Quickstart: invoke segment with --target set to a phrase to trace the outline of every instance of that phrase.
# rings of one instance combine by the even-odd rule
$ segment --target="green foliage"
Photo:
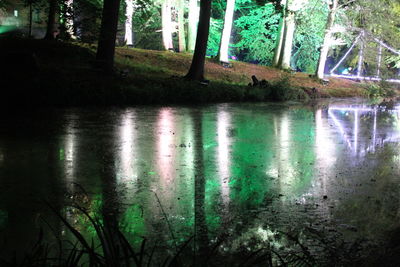
[[[281,101],[296,100],[300,98],[305,98],[305,93],[299,89],[294,88],[290,81],[290,76],[288,75],[283,75],[279,81],[273,83],[271,89],[271,99],[277,101]]]
[[[378,83],[374,82],[368,83],[366,84],[365,88],[367,91],[367,93],[368,97],[372,98],[391,97],[395,96],[395,93],[390,84],[384,80],[382,80]]]
[[[133,29],[135,33],[134,38],[135,47],[139,48],[157,50],[163,50],[162,37],[161,33],[158,31],[161,27],[161,15],[159,10],[157,6],[147,1],[138,1],[137,6],[134,13],[133,22]]]
[[[296,21],[297,25],[294,38],[294,53],[292,57],[292,66],[304,72],[311,73],[315,73],[320,54],[319,50],[323,42],[327,16],[327,6],[324,1],[316,0],[312,0],[307,3],[307,5],[296,13]]]
[[[221,38],[223,27],[223,20],[211,18],[210,22],[210,26],[208,42],[207,47],[207,55],[212,56],[212,57],[217,56],[219,49]]]
[[[83,42],[92,43],[96,42],[99,35],[100,26],[101,22],[102,10],[102,0],[75,0],[73,4],[74,31],[79,39]]]
[[[239,42],[235,44],[235,47],[242,52],[242,60],[250,62],[257,62],[264,65],[270,64],[273,58],[273,52],[278,35],[278,25],[281,15],[275,12],[275,7],[271,4],[264,4],[266,5],[258,6],[254,5],[249,7],[242,16],[235,21],[235,25],[238,29],[238,33],[240,37]]]

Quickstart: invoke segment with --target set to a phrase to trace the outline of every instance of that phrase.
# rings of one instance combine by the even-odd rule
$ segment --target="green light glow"
[[[0,34],[2,34],[6,33],[11,32],[17,29],[18,28],[14,25],[6,25],[8,26],[3,25],[1,26],[0,27]]]

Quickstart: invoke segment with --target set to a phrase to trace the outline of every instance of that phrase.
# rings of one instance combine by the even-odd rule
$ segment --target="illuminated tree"
[[[73,6],[74,0],[66,0],[65,3],[65,15],[64,13],[65,19],[65,24],[66,30],[69,35],[72,39],[76,39],[75,33],[74,31],[73,12]]]
[[[125,35],[124,40],[127,46],[133,46],[133,30],[132,25],[133,21],[134,5],[134,0],[125,0],[126,7],[126,11],[125,16],[126,14],[125,27]]]
[[[186,51],[186,47],[185,28],[184,12],[185,10],[185,1],[183,0],[178,0],[178,25],[179,43],[179,51],[182,52]]]
[[[187,75],[185,77],[190,80],[204,81],[204,68],[208,37],[209,33],[210,20],[211,12],[211,0],[200,0],[200,11],[198,28],[197,33],[195,49],[191,65]]]
[[[275,67],[278,67],[281,53],[284,36],[284,30],[285,22],[284,24],[285,13],[285,9],[281,9],[283,10],[283,13],[279,21],[278,32],[276,43],[275,51],[274,53],[273,64],[271,64]],[[281,6],[285,6],[286,4],[286,0],[282,0],[281,2]]]
[[[119,8],[120,0],[104,0],[100,32],[97,51],[96,59],[97,63],[101,68],[107,72],[112,72],[113,70],[114,57],[116,36],[117,31],[118,21]]]
[[[199,13],[198,0],[189,0],[188,23],[188,48],[187,46],[188,51],[194,51],[195,47],[197,31],[197,26],[199,19]]]
[[[224,20],[224,25],[222,34],[220,47],[219,60],[222,62],[228,62],[229,60],[228,56],[228,52],[231,34],[233,18],[234,11],[235,5],[235,0],[227,0],[227,2]]]
[[[173,45],[171,27],[171,5],[170,0],[163,0],[161,8],[162,24],[162,34],[164,49],[167,50],[173,50]]]
[[[281,36],[280,40],[277,41],[278,47],[280,44],[280,48],[277,49],[276,53],[279,53],[279,58],[278,62],[277,67],[281,69],[290,69],[290,64],[292,53],[292,49],[295,29],[296,25],[295,20],[295,13],[299,10],[306,4],[308,0],[288,0],[286,3],[282,0],[282,4],[287,4],[285,5],[283,25],[281,27],[281,32],[283,29],[283,33]]]

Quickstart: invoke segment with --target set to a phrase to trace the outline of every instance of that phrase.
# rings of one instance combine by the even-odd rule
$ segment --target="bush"
[[[291,85],[290,80],[290,76],[288,75],[283,75],[280,80],[272,84],[271,91],[271,96],[272,100],[279,101],[281,101],[294,100],[299,98],[299,90],[297,90]]]
[[[385,80],[381,80],[379,83],[371,82],[372,83],[367,83],[365,89],[366,87],[368,97],[372,98],[387,97],[392,97],[396,95],[390,84],[386,81]]]

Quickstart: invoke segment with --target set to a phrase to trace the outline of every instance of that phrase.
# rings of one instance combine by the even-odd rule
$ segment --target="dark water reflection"
[[[399,189],[400,165],[400,110],[396,107],[388,109],[351,102],[306,106],[291,104],[226,104],[192,108],[181,107],[110,109],[106,111],[94,109],[48,110],[1,118],[0,141],[0,225],[1,245],[7,253],[11,250],[24,250],[35,237],[45,218],[53,227],[55,234],[69,238],[69,233],[44,204],[43,200],[49,201],[76,227],[90,236],[94,230],[82,214],[63,207],[73,200],[79,201],[95,215],[103,216],[105,220],[115,220],[133,243],[139,243],[144,236],[155,242],[172,247],[194,235],[199,243],[204,245],[222,234],[231,240],[231,247],[253,235],[264,241],[274,231],[289,231],[294,228],[335,229],[346,238],[366,237],[377,239],[387,230],[397,226],[400,215]],[[88,193],[88,199],[82,193],[82,187]],[[52,238],[49,230],[48,239]]]

